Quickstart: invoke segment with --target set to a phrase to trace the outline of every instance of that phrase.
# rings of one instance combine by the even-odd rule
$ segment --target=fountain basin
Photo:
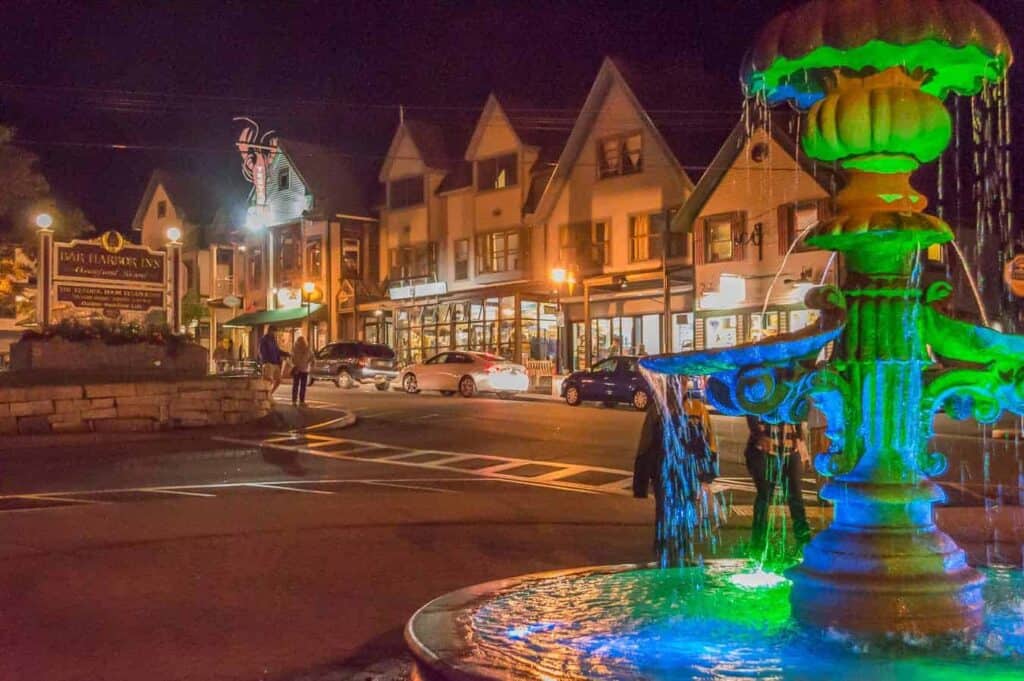
[[[743,561],[710,561],[702,567],[659,570],[637,565],[606,566],[528,575],[474,586],[441,596],[419,610],[406,626],[406,640],[417,662],[417,678],[427,681],[598,679],[664,681],[688,679],[827,679],[850,680],[898,678],[902,681],[961,679],[975,674],[990,679],[1024,679],[1024,573],[1016,569],[985,569],[985,607],[982,625],[974,632],[925,637],[899,634],[858,637],[832,629],[821,630],[800,625],[791,616],[789,582],[771,579],[738,577],[753,572]]]

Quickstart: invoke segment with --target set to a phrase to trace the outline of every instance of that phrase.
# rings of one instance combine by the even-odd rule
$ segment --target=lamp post
[[[550,277],[556,288],[556,373],[561,375],[562,357],[562,325],[564,321],[564,316],[561,304],[561,292],[563,284],[568,284],[570,296],[576,282],[575,273],[567,268],[560,266],[556,266],[551,270]]]
[[[316,288],[315,283],[311,281],[305,281],[302,287],[303,295],[307,314],[306,319],[308,327],[308,333],[311,343],[311,349],[315,349],[315,345],[312,331],[313,327],[310,317],[311,311],[311,301]]]
[[[168,323],[174,333],[181,333],[182,319],[181,308],[183,293],[181,289],[181,241],[182,233],[180,228],[173,226],[166,229],[167,244],[166,249],[168,256],[170,271],[168,284],[169,290]]]
[[[51,318],[51,291],[53,275],[52,270],[53,256],[53,232],[52,228],[53,218],[47,213],[42,213],[36,216],[35,221],[39,235],[39,248],[37,278],[37,321],[40,327],[44,327],[50,324]]]

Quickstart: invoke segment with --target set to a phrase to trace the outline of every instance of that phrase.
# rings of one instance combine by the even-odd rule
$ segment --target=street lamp
[[[53,232],[51,228],[53,224],[53,217],[47,213],[40,213],[35,218],[35,223],[38,228],[39,238],[39,261],[37,275],[37,307],[36,311],[37,321],[40,327],[46,327],[50,322],[51,295],[53,256]]]
[[[166,231],[166,235],[169,241],[173,243],[177,243],[180,242],[182,235],[181,229],[175,226],[171,226]]]
[[[171,226],[166,229],[165,235],[168,240],[166,248],[170,271],[170,278],[167,284],[169,288],[168,322],[174,333],[180,333],[182,328],[182,299],[184,295],[182,288],[183,283],[181,275],[181,246],[182,230],[176,226]]]

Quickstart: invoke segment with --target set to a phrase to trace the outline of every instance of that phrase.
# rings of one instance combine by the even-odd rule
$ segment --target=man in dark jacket
[[[798,546],[805,544],[811,539],[811,531],[806,516],[802,492],[802,479],[804,464],[810,464],[802,424],[769,424],[753,416],[748,416],[747,420],[750,433],[744,454],[747,467],[757,490],[753,513],[752,538],[752,550],[760,553],[764,551],[767,540],[769,509],[775,491],[781,486],[782,494],[787,497],[795,538]]]
[[[272,384],[269,394],[272,396],[281,383],[283,355],[272,330],[269,326],[261,339],[258,347],[259,357],[263,367],[263,378]]]

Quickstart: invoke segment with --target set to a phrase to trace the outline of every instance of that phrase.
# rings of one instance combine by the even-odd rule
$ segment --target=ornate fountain
[[[838,196],[836,216],[819,224],[806,238],[811,245],[842,254],[846,275],[840,289],[814,292],[812,302],[826,308],[822,329],[729,350],[645,359],[642,364],[656,372],[710,375],[712,401],[723,413],[758,415],[770,422],[803,422],[810,402],[827,415],[831,449],[815,458],[816,469],[830,479],[821,494],[835,506],[833,524],[805,547],[803,563],[791,569],[793,614],[802,622],[851,630],[935,633],[977,626],[982,616],[981,574],[967,565],[964,552],[934,524],[933,506],[944,494],[929,478],[945,470],[944,456],[926,450],[938,410],[990,424],[1004,409],[1024,413],[1024,338],[1004,335],[948,318],[939,309],[952,290],[944,280],[923,287],[921,273],[924,250],[953,240],[949,225],[925,211],[928,201],[911,186],[910,176],[921,164],[936,160],[950,143],[953,125],[942,100],[950,93],[975,95],[986,81],[1001,81],[1011,61],[1009,44],[999,25],[971,1],[814,0],[776,18],[763,31],[745,63],[743,76],[748,95],[774,103],[789,102],[808,110],[802,141],[804,152],[817,161],[839,163],[849,180]],[[835,343],[826,362],[814,361],[828,342]]]
[[[813,289],[806,301],[823,312],[817,328],[733,348],[651,357],[641,361],[648,370],[663,374],[708,376],[708,399],[725,414],[755,414],[770,422],[803,422],[811,405],[825,414],[830,447],[814,460],[818,471],[829,478],[821,494],[835,506],[833,523],[805,547],[803,561],[788,571],[786,610],[777,597],[756,601],[716,579],[721,566],[696,569],[707,582],[692,591],[680,586],[666,596],[665,572],[606,569],[527,577],[468,589],[440,598],[411,619],[406,635],[419,661],[444,678],[516,678],[630,678],[625,660],[660,671],[638,673],[637,678],[678,678],[672,667],[703,671],[729,650],[746,660],[782,660],[771,672],[785,677],[787,660],[796,660],[803,678],[816,678],[809,668],[839,679],[850,665],[840,655],[829,668],[815,643],[802,638],[808,631],[921,636],[970,632],[994,625],[984,574],[968,565],[964,552],[934,522],[933,506],[944,494],[931,479],[946,469],[943,455],[927,450],[937,412],[991,424],[1005,410],[1024,415],[1024,339],[954,320],[941,311],[953,288],[945,281],[926,283],[921,276],[925,250],[953,240],[951,228],[940,218],[925,212],[928,201],[911,186],[911,174],[922,164],[935,161],[949,144],[954,125],[942,101],[951,93],[970,95],[1003,78],[1013,58],[1004,32],[984,10],[969,0],[812,0],[777,17],[765,28],[745,62],[742,80],[747,94],[766,105],[788,102],[807,113],[801,143],[808,157],[843,167],[848,180],[837,198],[835,216],[810,230],[809,244],[841,254],[845,275],[841,286]],[[997,627],[984,633],[1021,656],[1024,645]],[[851,678],[876,678],[866,663],[853,665]],[[650,660],[641,639],[670,652]],[[886,657],[885,677],[901,673]],[[695,624],[681,614],[684,610],[704,619]],[[746,612],[749,622],[736,624],[737,612]],[[632,602],[607,601],[608,592]]]

